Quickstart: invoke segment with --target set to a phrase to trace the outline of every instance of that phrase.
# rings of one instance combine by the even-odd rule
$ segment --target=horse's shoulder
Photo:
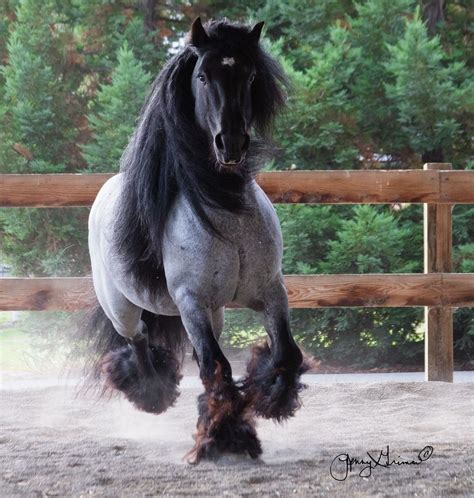
[[[89,229],[91,229],[95,226],[99,226],[109,217],[108,214],[110,210],[114,211],[114,206],[123,182],[123,175],[120,173],[113,176],[104,183],[100,189],[93,203],[89,217]]]

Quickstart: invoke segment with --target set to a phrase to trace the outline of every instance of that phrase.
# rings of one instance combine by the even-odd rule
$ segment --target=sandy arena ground
[[[312,384],[303,394],[304,406],[295,418],[283,426],[260,420],[258,429],[264,450],[263,460],[256,462],[228,456],[217,462],[190,466],[181,459],[191,446],[196,417],[195,397],[200,392],[194,379],[187,377],[178,404],[160,417],[138,412],[123,400],[99,401],[85,397],[77,397],[71,383],[52,385],[41,383],[0,381],[0,496],[9,496],[342,496],[473,496],[474,383],[398,382]],[[359,477],[362,465],[355,465],[345,481],[337,481],[330,474],[331,463],[339,453],[367,459],[367,450],[376,458],[388,445],[392,459],[417,460],[418,451],[429,445],[433,447],[432,457],[418,465],[396,465],[372,468],[371,477]],[[342,478],[347,465],[336,460],[338,466],[333,467],[335,476]]]

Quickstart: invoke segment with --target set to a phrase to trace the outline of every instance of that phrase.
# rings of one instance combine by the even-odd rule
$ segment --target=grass
[[[22,313],[20,315],[6,312],[0,312],[0,372],[23,372],[46,373],[56,372],[64,366],[67,352],[64,343],[52,341],[50,335],[40,333],[49,329],[49,323],[36,318],[30,314]]]
[[[14,316],[13,312],[0,312],[0,326],[13,320],[13,316]]]
[[[13,326],[8,328],[0,328],[0,371],[26,371],[31,369],[31,364],[33,349],[31,345],[31,340],[27,333]]]

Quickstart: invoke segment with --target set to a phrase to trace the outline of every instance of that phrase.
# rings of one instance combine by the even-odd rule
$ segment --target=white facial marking
[[[224,65],[233,66],[235,63],[235,59],[232,57],[224,57],[222,60],[222,65]]]

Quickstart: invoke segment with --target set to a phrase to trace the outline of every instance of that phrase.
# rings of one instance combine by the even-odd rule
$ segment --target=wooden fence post
[[[438,381],[453,382],[453,313],[451,307],[438,306],[434,307],[425,307],[425,381]],[[424,273],[452,272],[452,204],[430,204],[424,203]],[[444,170],[453,169],[450,163],[429,163],[424,165],[424,170]]]

